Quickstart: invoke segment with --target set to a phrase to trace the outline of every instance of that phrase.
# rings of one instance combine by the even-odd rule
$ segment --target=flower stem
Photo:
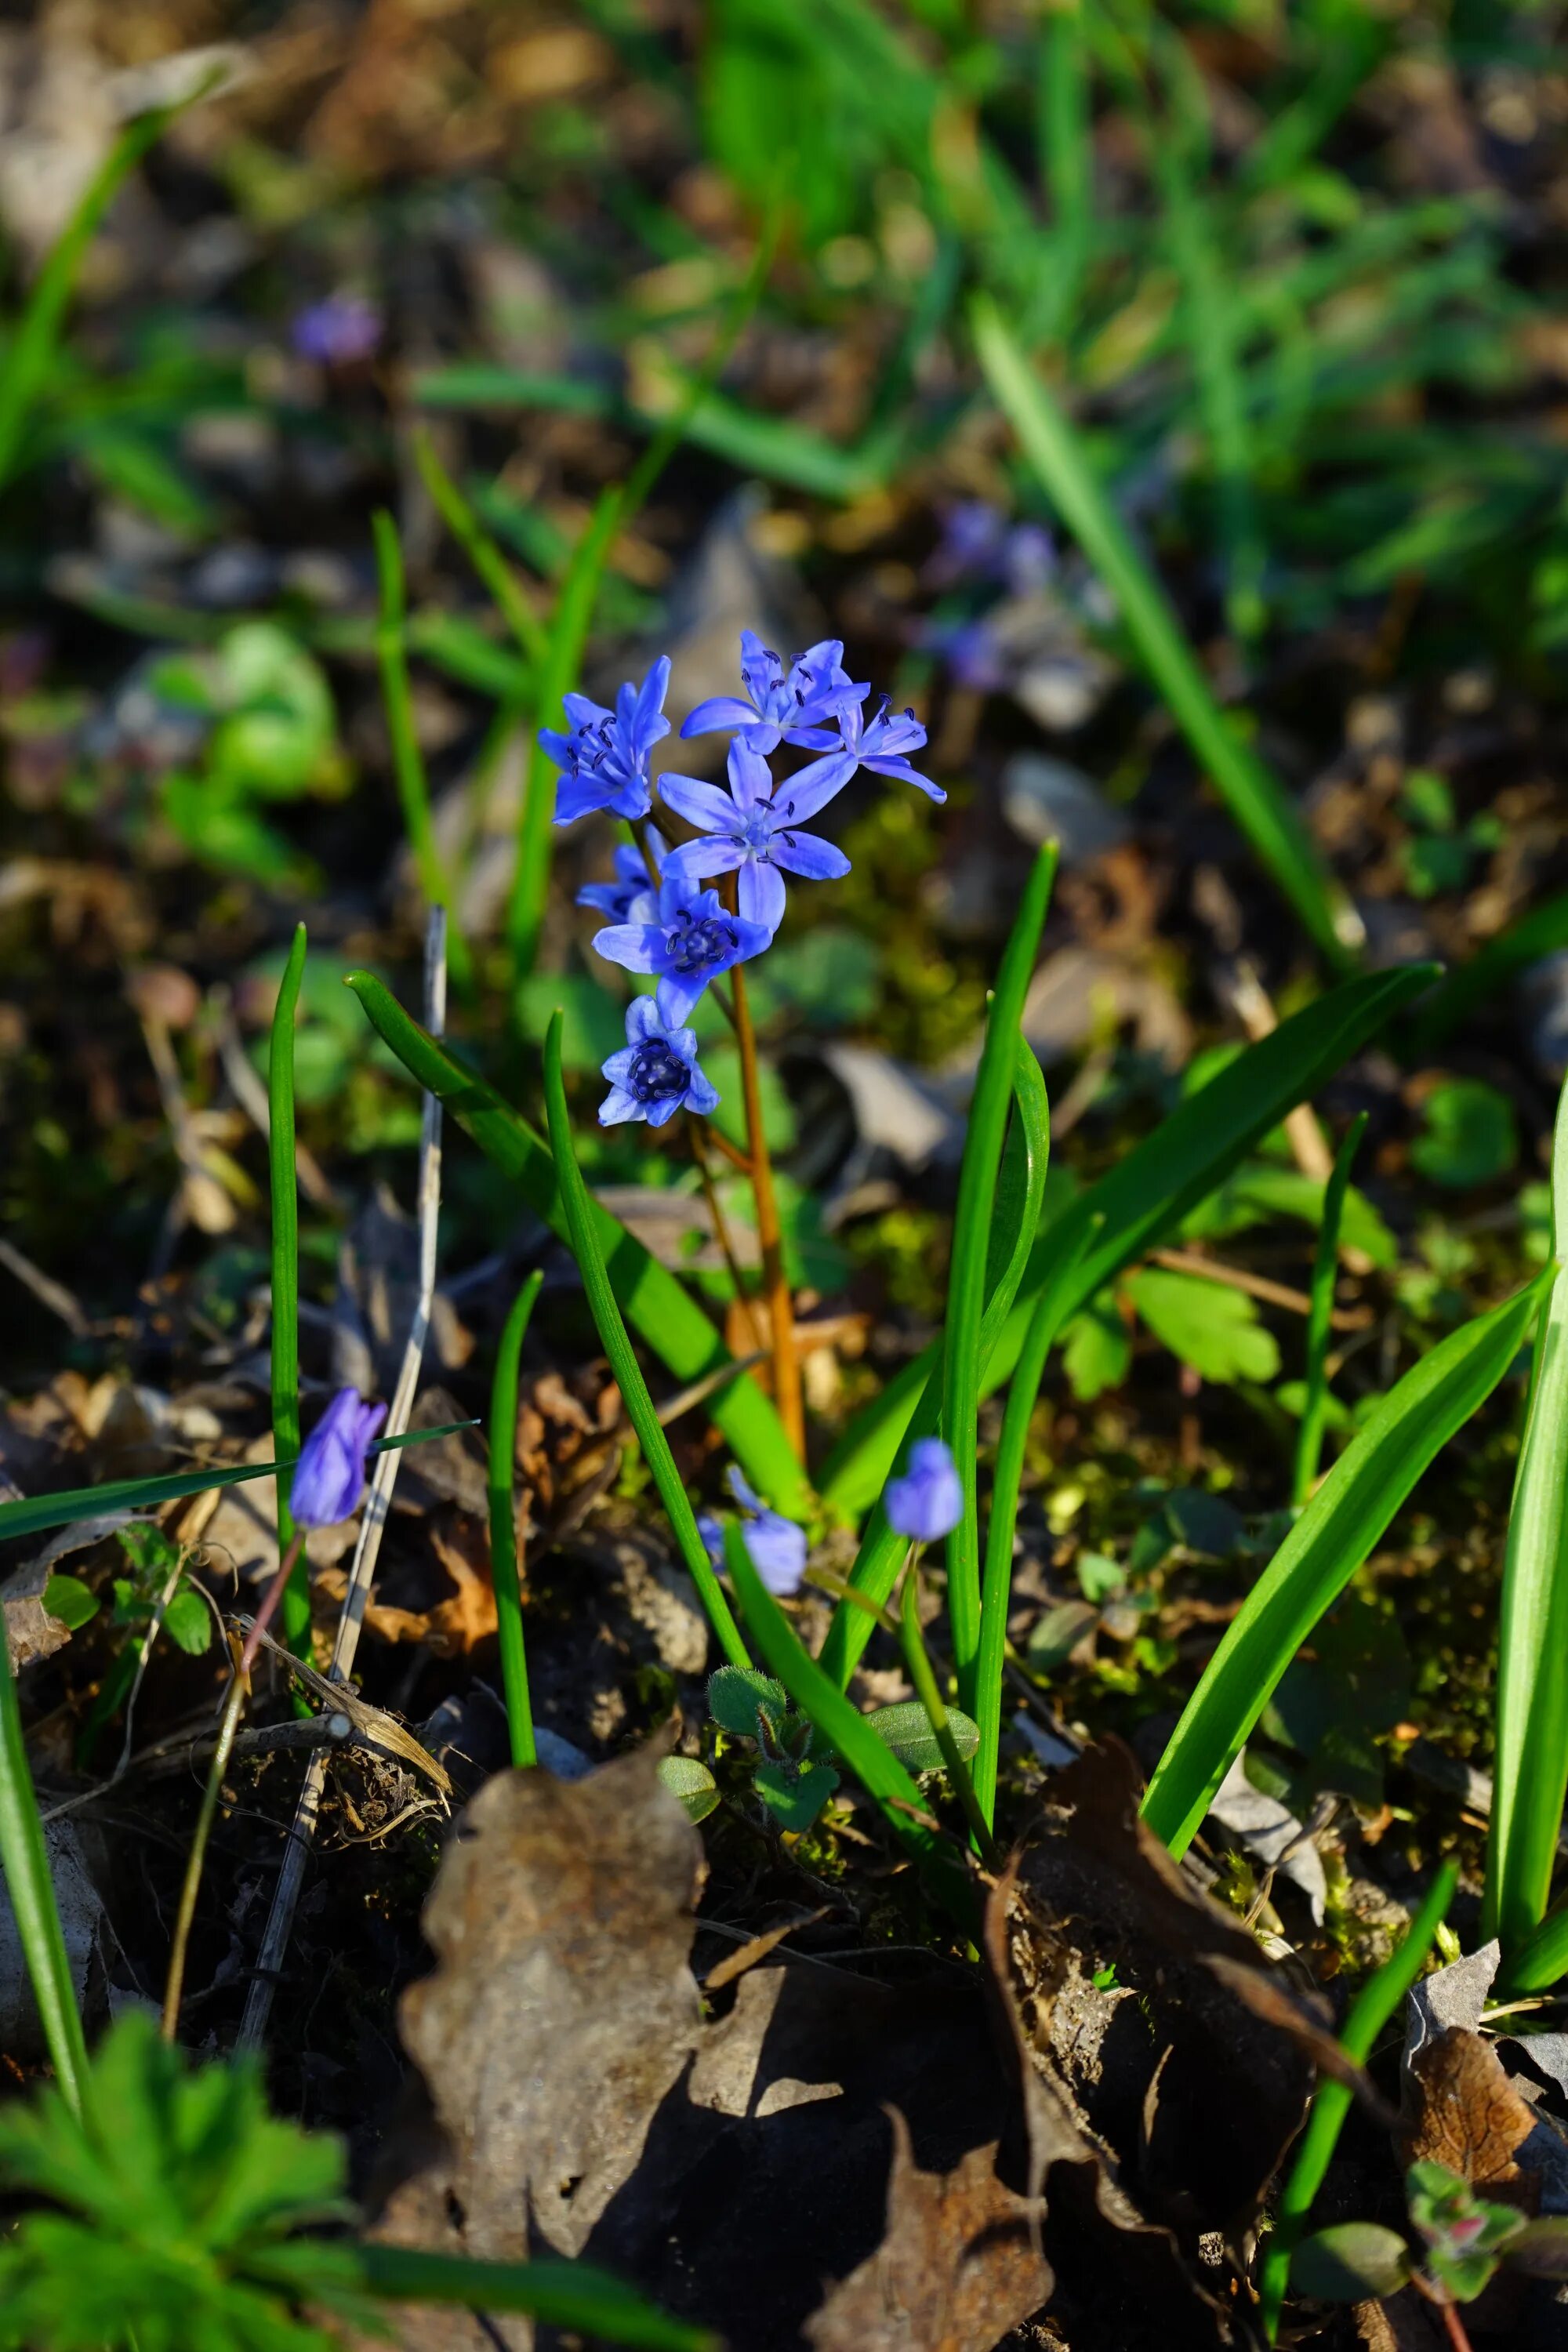
[[[249,1669],[263,1634],[277,1611],[304,1543],[305,1531],[298,1528],[291,1538],[236,1664],[221,1721],[183,1884],[171,1950],[161,2022],[163,2038],[171,2043],[176,2036],[190,1937],[210,1832],[248,1688]]]
[[[750,1294],[747,1288],[721,1206],[706,1149],[704,1124],[695,1114],[687,1113],[690,1146],[712,1224],[738,1303],[746,1320],[755,1351],[767,1352]]]
[[[770,1323],[775,1403],[796,1459],[805,1462],[805,1425],[799,1365],[795,1350],[793,1305],[784,1263],[770,1155],[765,1138],[756,1045],[742,965],[736,964],[731,973],[752,1182]]]
[[[943,1758],[950,1782],[961,1804],[981,1860],[990,1867],[995,1851],[992,1833],[977,1799],[968,1768],[960,1755],[921,1630],[919,1610],[918,1545],[911,1545],[906,1568],[900,1612],[900,1633],[906,1664],[918,1696],[924,1707]]]

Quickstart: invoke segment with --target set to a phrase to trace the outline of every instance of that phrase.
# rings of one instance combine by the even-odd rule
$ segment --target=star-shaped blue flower
[[[816,727],[865,698],[869,686],[852,684],[842,667],[843,641],[821,641],[798,656],[786,671],[781,657],[749,629],[742,632],[741,671],[746,697],[721,696],[703,701],[689,715],[679,729],[682,740],[709,732],[736,730],[739,740],[761,756],[773,752],[781,742],[797,740],[800,729]]]
[[[601,1125],[639,1121],[661,1127],[682,1107],[704,1115],[717,1108],[719,1094],[697,1065],[697,1039],[690,1028],[668,1026],[661,1019],[654,999],[638,996],[628,1006],[626,1018],[626,1046],[609,1056],[602,1071],[612,1088],[599,1109]]]
[[[770,944],[772,933],[762,925],[727,911],[714,889],[696,890],[677,875],[667,875],[656,904],[646,892],[637,901],[629,920],[600,929],[592,942],[599,954],[628,970],[658,975],[657,1003],[661,1021],[671,1026],[685,1023],[711,980],[745,958],[758,955]]]
[[[561,824],[602,809],[632,821],[647,815],[651,804],[648,763],[653,746],[670,731],[670,723],[661,713],[670,675],[669,658],[661,656],[651,667],[640,688],[627,682],[619,689],[614,712],[579,694],[568,693],[563,698],[571,733],[542,728],[537,740],[552,761],[563,772],[557,792],[554,821]]]
[[[916,785],[938,804],[946,801],[945,790],[911,767],[907,754],[926,745],[927,730],[910,709],[889,717],[889,698],[884,697],[877,712],[868,722],[858,704],[849,704],[838,715],[837,731],[816,728],[801,732],[795,740],[807,747],[823,750],[828,756],[807,766],[795,780],[795,791],[815,791],[820,771],[826,780],[829,793],[836,793],[859,767]]]
[[[666,803],[703,835],[672,852],[665,874],[692,887],[722,872],[738,871],[738,912],[750,923],[761,925],[770,935],[777,929],[785,907],[784,870],[809,878],[840,878],[850,870],[849,860],[836,846],[799,829],[802,823],[826,803],[853,772],[856,755],[847,752],[816,761],[804,774],[776,788],[765,761],[739,736],[728,753],[729,793],[694,778],[667,772],[659,781]]]

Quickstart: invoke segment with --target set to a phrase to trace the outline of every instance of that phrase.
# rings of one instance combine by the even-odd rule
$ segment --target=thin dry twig
[[[310,1759],[240,2030],[239,2046],[255,2046],[264,2036],[318,1822],[326,1774],[326,1750],[316,1750]],[[386,1424],[387,1436],[404,1434],[409,1425],[433,1307],[440,1189],[441,1107],[435,1096],[425,1095],[418,1176],[419,1282],[417,1299]],[[378,1454],[338,1627],[330,1680],[346,1684],[351,1675],[404,1449],[395,1448]],[[426,933],[423,1014],[426,1031],[438,1039],[444,1033],[446,1007],[446,910],[432,908]]]

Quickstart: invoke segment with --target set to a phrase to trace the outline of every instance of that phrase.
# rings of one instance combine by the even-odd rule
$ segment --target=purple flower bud
[[[383,333],[380,313],[364,297],[351,291],[340,291],[297,312],[289,329],[294,349],[300,357],[329,366],[348,364],[367,359],[374,352]]]
[[[727,1476],[730,1488],[745,1514],[742,1530],[747,1551],[765,1589],[776,1598],[790,1598],[801,1588],[808,1550],[803,1528],[762,1503],[739,1469],[731,1465]]]
[[[911,1449],[905,1476],[889,1481],[882,1496],[887,1517],[895,1531],[911,1540],[929,1541],[947,1535],[958,1523],[963,1513],[963,1494],[951,1451],[943,1441],[934,1437],[919,1441]]]
[[[307,1528],[333,1526],[348,1518],[357,1506],[365,1483],[367,1449],[385,1419],[386,1406],[363,1403],[353,1388],[344,1388],[336,1395],[303,1444],[294,1470],[289,1505],[296,1524]]]

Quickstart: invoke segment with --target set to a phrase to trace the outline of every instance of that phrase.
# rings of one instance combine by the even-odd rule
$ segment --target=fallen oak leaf
[[[1435,2161],[1476,2187],[1506,2194],[1522,2178],[1515,2155],[1535,2130],[1539,2120],[1507,2074],[1493,2045],[1479,2033],[1458,2026],[1440,2032],[1412,2053],[1406,2069],[1406,2105],[1401,2126],[1401,2158],[1406,2166],[1424,2160]]]

